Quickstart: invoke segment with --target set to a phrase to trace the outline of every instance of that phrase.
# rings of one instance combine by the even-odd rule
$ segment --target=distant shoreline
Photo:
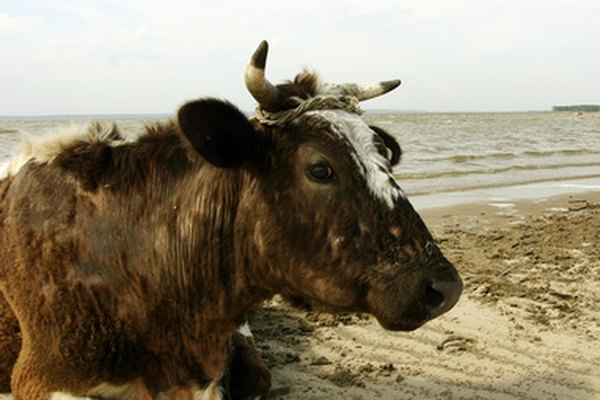
[[[583,104],[579,105],[573,105],[553,106],[552,109],[553,112],[600,112],[600,105],[588,104]]]
[[[366,115],[399,114],[512,114],[535,113],[560,112],[600,112],[600,105],[590,104],[583,104],[579,105],[560,105],[554,106],[549,110],[530,110],[486,111],[471,111],[467,110],[455,111],[438,111],[414,109],[389,109],[365,108],[364,111]],[[174,113],[159,112],[161,113],[114,113],[82,114],[61,114],[39,115],[0,115],[0,121],[5,120],[78,120],[97,119],[101,120],[112,119],[123,119],[158,118],[162,119],[174,117]],[[252,111],[243,111],[248,116],[252,116],[256,112]]]
[[[126,119],[166,119],[174,117],[174,113],[104,113],[98,114],[63,114],[41,115],[0,115],[0,121],[23,120],[103,120]],[[363,110],[366,115],[387,115],[404,114],[408,115],[429,114],[515,114],[538,113],[547,113],[551,110],[534,110],[512,111],[439,111],[408,109],[367,109]],[[242,111],[246,116],[250,117],[254,115],[255,111]]]

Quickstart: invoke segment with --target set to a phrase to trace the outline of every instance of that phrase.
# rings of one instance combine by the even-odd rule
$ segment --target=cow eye
[[[318,183],[328,183],[333,181],[337,178],[331,166],[326,162],[322,161],[310,165],[307,169],[307,176],[312,180]]]

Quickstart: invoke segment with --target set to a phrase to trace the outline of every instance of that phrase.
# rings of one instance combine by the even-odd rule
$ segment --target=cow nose
[[[456,277],[454,280],[433,281],[426,285],[425,290],[425,304],[431,318],[434,318],[450,310],[457,302],[462,292],[463,284],[460,277]]]

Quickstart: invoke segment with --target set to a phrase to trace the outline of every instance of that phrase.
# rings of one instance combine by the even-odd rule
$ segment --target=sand
[[[465,282],[464,294],[456,307],[447,314],[412,332],[390,332],[383,329],[368,315],[332,315],[296,310],[277,298],[267,303],[250,322],[258,344],[272,372],[274,384],[270,399],[523,399],[600,399],[600,192],[510,203],[454,205],[443,209],[427,209],[422,214],[446,255],[459,269]]]
[[[458,267],[465,281],[464,295],[452,311],[413,332],[387,332],[370,317],[365,315],[347,315],[335,316],[294,310],[277,298],[258,313],[252,324],[258,344],[273,373],[272,399],[468,399],[600,399],[600,204],[600,193],[588,193],[542,200],[488,205],[472,204],[424,211],[423,215],[448,258]]]

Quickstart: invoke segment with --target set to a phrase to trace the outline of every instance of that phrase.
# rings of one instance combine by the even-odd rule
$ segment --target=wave
[[[561,177],[526,178],[522,179],[517,179],[506,181],[496,181],[488,183],[477,182],[471,184],[451,185],[433,188],[423,188],[415,190],[408,190],[404,188],[407,193],[411,196],[427,195],[435,193],[454,192],[464,192],[474,190],[498,188],[547,182],[561,182],[581,179],[600,178],[600,173],[592,173],[590,174],[577,174]]]
[[[474,175],[494,175],[516,171],[529,171],[552,170],[556,170],[568,168],[600,167],[600,159],[598,162],[576,163],[571,163],[552,165],[541,165],[537,164],[527,165],[514,165],[505,167],[495,168],[476,169],[457,171],[458,170],[448,171],[430,172],[404,173],[395,173],[394,176],[399,180],[411,180],[434,179],[448,177],[456,177]]]
[[[596,155],[600,154],[600,150],[586,149],[566,149],[562,150],[551,150],[535,151],[531,150],[518,152],[501,152],[493,153],[471,154],[459,154],[446,157],[432,158],[418,158],[418,161],[433,162],[447,161],[459,164],[468,163],[479,160],[494,159],[494,160],[503,159],[510,160],[524,157],[539,158],[557,156],[575,156]]]
[[[490,154],[468,155],[458,155],[452,156],[445,158],[435,160],[438,161],[450,161],[456,163],[463,163],[470,162],[475,160],[484,159],[512,159],[518,157],[513,153],[494,153]]]
[[[577,156],[580,155],[589,155],[600,154],[600,151],[587,149],[564,149],[566,150],[552,151],[526,151],[521,154],[532,157],[545,157],[555,155]]]

